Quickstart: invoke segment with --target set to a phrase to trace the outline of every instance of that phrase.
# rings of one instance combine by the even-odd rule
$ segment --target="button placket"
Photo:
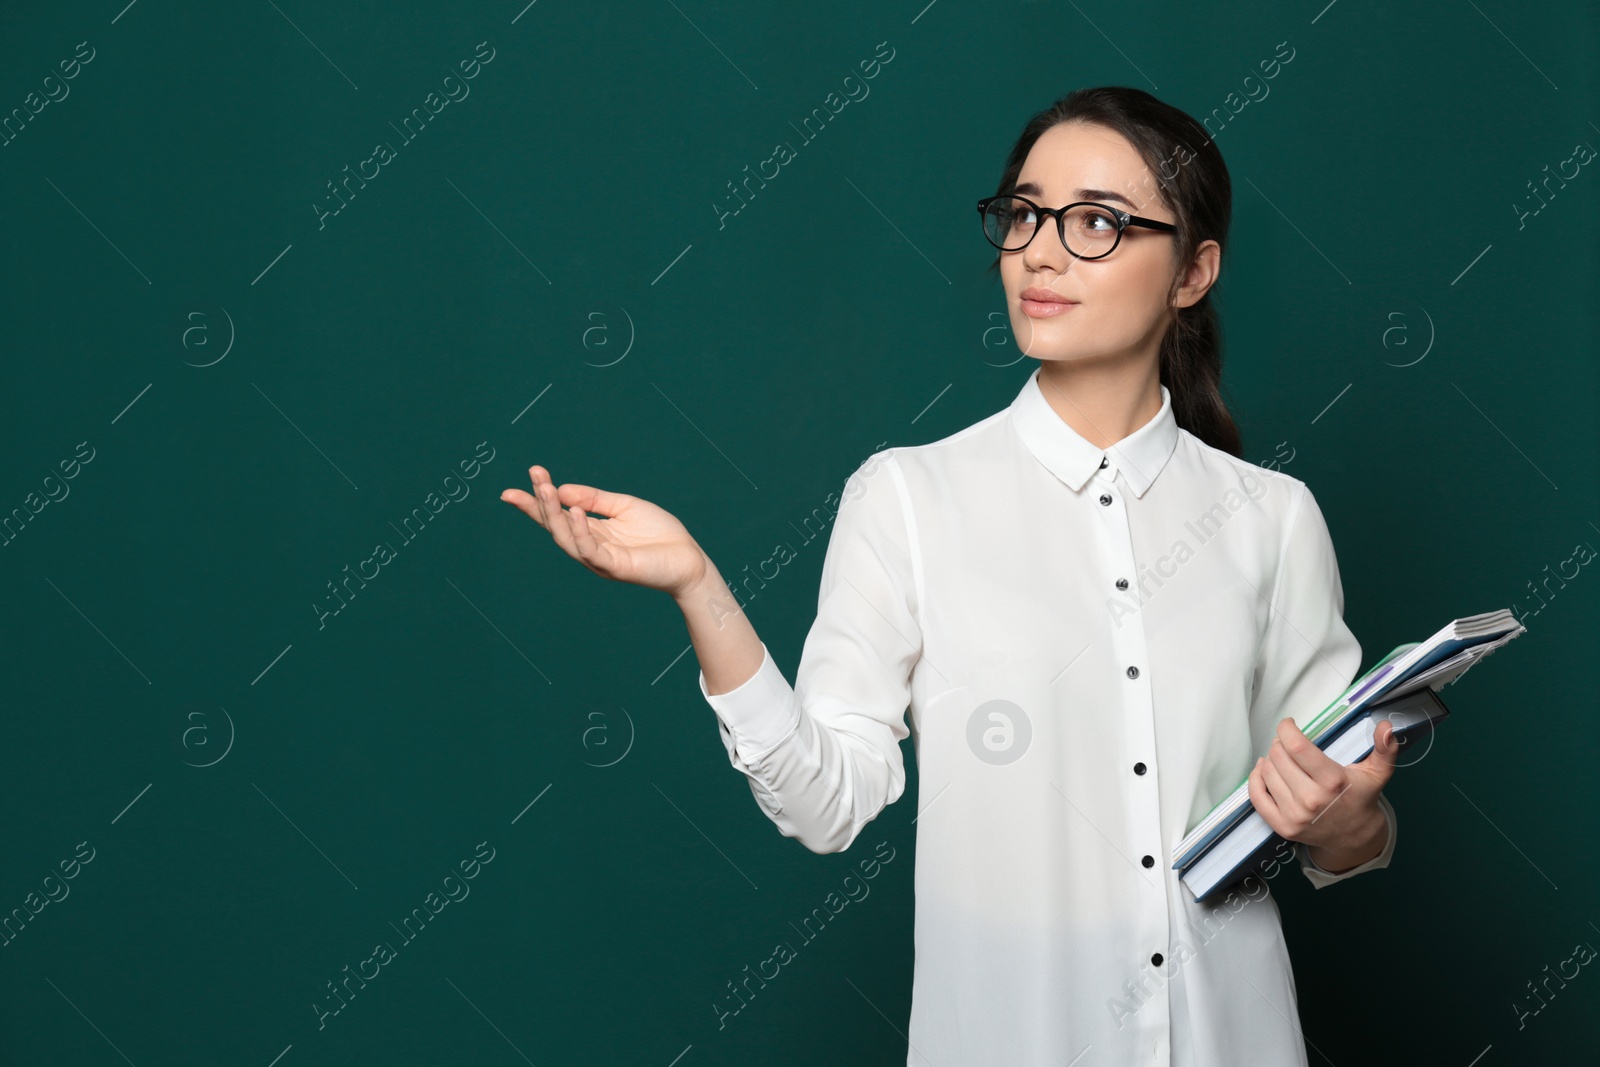
[[[1155,751],[1153,696],[1148,675],[1147,645],[1142,606],[1132,617],[1110,627],[1114,663],[1121,669],[1117,684],[1120,689],[1126,751],[1142,758],[1126,780],[1133,839],[1125,843],[1124,852],[1141,865],[1139,943],[1144,955],[1129,961],[1130,967],[1159,966],[1170,944],[1169,883],[1163,857],[1159,796],[1153,762]],[[1097,501],[1093,509],[1104,521],[1105,542],[1110,551],[1107,560],[1115,576],[1138,573],[1126,507],[1127,483],[1103,462],[1087,488]],[[1159,996],[1149,1005],[1152,1034],[1159,1043],[1169,1024],[1168,1000]],[[1126,577],[1114,583],[1120,589],[1126,587]],[[1154,879],[1144,876],[1145,869],[1154,872]],[[1152,891],[1151,880],[1160,888]]]

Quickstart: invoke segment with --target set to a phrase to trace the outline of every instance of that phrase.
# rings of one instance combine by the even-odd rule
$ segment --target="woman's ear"
[[[1201,243],[1179,281],[1175,301],[1176,307],[1183,308],[1191,306],[1202,299],[1216,281],[1220,273],[1220,259],[1221,251],[1219,243],[1211,238]]]

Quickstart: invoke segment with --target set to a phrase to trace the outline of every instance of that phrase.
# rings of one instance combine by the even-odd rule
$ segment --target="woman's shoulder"
[[[1195,464],[1225,483],[1236,483],[1247,488],[1257,485],[1264,486],[1267,494],[1293,501],[1303,493],[1310,494],[1310,489],[1306,483],[1277,467],[1269,467],[1237,456],[1209,444],[1186,429],[1179,428],[1179,448],[1186,450]]]
[[[1003,408],[975,422],[934,440],[919,444],[901,444],[879,450],[862,463],[861,468],[872,469],[887,461],[904,473],[916,475],[945,474],[979,465],[1001,454],[1008,409]]]

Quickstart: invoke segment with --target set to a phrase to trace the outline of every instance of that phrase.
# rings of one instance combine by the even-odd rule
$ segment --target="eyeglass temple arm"
[[[1165,231],[1176,232],[1178,228],[1173,224],[1132,215],[1127,215],[1129,224]]]

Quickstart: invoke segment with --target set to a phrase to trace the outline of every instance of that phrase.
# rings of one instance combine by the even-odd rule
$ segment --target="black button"
[[[1144,867],[1149,868],[1154,865],[1154,858],[1150,855],[1145,855],[1141,861]]]
[[[1126,590],[1129,585],[1128,581],[1124,578],[1119,578],[1114,585],[1120,590]]]
[[[1160,966],[1163,961],[1163,955],[1158,952],[1152,955],[1151,960],[1153,965]]]
[[[1134,772],[1139,775],[1142,775],[1146,773],[1146,765],[1142,762],[1137,762],[1133,768]]]
[[[1109,506],[1112,502],[1112,497],[1108,494],[1102,494],[1099,498],[1099,502],[1103,505]]]
[[[1099,469],[1105,469],[1108,465],[1108,457],[1103,457],[1099,465]]]
[[[1134,666],[1127,667],[1127,677],[1131,679],[1135,679],[1139,676],[1139,672],[1138,668]]]

